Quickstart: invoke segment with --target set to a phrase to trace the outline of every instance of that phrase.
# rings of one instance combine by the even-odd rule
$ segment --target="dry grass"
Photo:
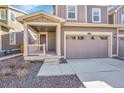
[[[7,76],[12,74],[12,72],[11,68],[7,67],[6,68],[2,68],[0,72],[0,75],[3,76]]]
[[[14,59],[10,59],[8,62],[7,66],[11,68],[14,68],[16,65],[16,60]]]
[[[28,65],[28,63],[23,63],[20,65],[20,69],[27,69]]]
[[[28,74],[28,70],[25,68],[23,69],[19,68],[16,73],[16,76],[20,79],[27,75]]]

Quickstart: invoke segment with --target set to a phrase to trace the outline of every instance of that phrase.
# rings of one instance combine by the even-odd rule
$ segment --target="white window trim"
[[[9,33],[9,45],[16,45],[16,32],[13,32],[13,31]],[[10,35],[11,33],[15,33],[14,36],[14,41],[12,42],[10,42]]]
[[[121,24],[124,24],[122,20],[124,20],[123,17],[124,19],[124,14],[122,14],[121,17]]]
[[[6,10],[4,9],[0,9],[1,10],[5,12],[5,16],[4,19],[1,19],[0,17],[0,20],[7,20],[7,19],[6,15],[7,17]]]
[[[66,8],[66,19],[69,20],[77,20],[77,5],[73,5],[71,6],[75,6],[75,18],[69,18],[68,15],[68,6],[69,6],[71,5],[67,5]]]
[[[92,22],[96,23],[100,23],[101,21],[101,9],[99,8],[92,8]],[[100,11],[99,12],[99,21],[95,21],[94,18],[93,12],[96,10]]]
[[[10,14],[10,20],[13,22],[16,22],[16,14],[11,11]],[[13,21],[11,18],[11,13],[14,14],[15,18],[15,20]]]

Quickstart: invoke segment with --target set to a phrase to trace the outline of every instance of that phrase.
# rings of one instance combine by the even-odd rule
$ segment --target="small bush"
[[[10,59],[12,60],[9,60],[8,65],[8,67],[13,68],[16,66],[16,61],[14,59]]]
[[[20,79],[28,74],[28,70],[25,68],[23,69],[19,68],[16,72],[16,76]]]
[[[27,69],[27,65],[29,64],[26,63],[22,63],[20,67],[22,69]]]
[[[9,68],[2,68],[0,72],[0,75],[3,76],[7,76],[12,74],[12,72],[11,68],[7,67]]]

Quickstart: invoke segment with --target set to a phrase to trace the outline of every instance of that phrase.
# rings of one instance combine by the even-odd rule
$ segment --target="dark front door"
[[[40,44],[44,44],[45,43],[46,45],[46,35],[40,35]]]

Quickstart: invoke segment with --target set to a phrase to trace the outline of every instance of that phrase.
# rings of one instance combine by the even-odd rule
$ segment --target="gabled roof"
[[[18,21],[23,22],[27,19],[33,17],[41,15],[43,15],[51,18],[54,19],[58,20],[60,22],[65,22],[65,19],[61,18],[49,13],[43,12],[37,12],[33,13],[25,15],[18,17],[17,18]]]
[[[0,7],[7,8],[11,9],[24,14],[28,14],[28,13],[24,11],[13,7],[9,5],[0,5]]]
[[[112,6],[112,7],[109,11],[108,9],[109,15],[114,13],[118,11],[122,6],[123,5],[116,5]]]

